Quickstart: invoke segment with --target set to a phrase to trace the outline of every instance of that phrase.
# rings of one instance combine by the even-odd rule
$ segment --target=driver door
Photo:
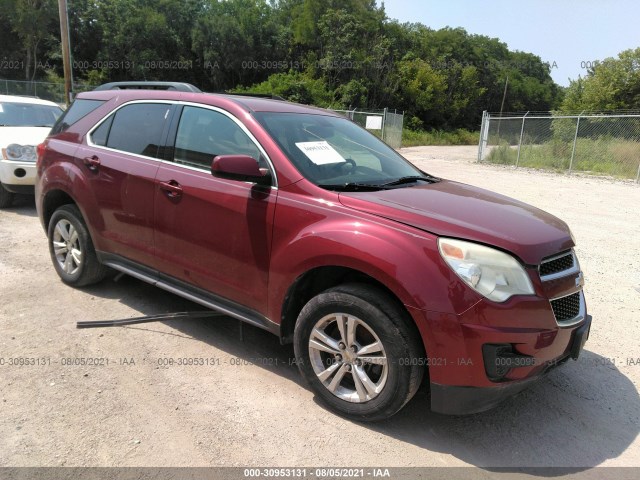
[[[156,179],[155,206],[155,242],[158,265],[162,273],[262,313],[266,313],[269,264],[277,189],[242,181],[214,178],[211,173],[211,164],[214,156],[224,154],[243,154],[262,160],[266,155],[245,127],[227,112],[211,107],[184,106],[175,116],[179,119],[174,127],[175,142],[170,161],[161,164]],[[263,166],[270,168],[265,160]]]

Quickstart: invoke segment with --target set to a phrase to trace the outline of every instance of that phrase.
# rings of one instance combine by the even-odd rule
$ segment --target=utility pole
[[[60,23],[61,42],[62,50],[64,77],[65,94],[64,98],[67,106],[71,103],[72,83],[71,57],[70,48],[70,41],[68,23],[67,0],[58,0]]]
[[[508,76],[507,74],[506,78],[504,91],[501,105],[500,114],[502,115],[503,110],[506,97],[507,93],[508,81]]]
[[[500,116],[498,120],[497,137],[499,143],[500,139],[500,135],[499,137],[500,132],[500,128],[502,117],[503,110],[506,97],[507,93],[508,81],[508,76],[507,74],[506,78],[504,91],[500,110]]]

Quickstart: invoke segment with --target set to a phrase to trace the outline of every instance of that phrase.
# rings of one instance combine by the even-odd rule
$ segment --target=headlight
[[[10,144],[4,149],[2,149],[3,157],[9,160],[36,161],[36,152],[34,146],[25,146],[17,144]]]
[[[529,277],[524,269],[514,257],[498,250],[475,243],[440,237],[438,243],[441,256],[457,275],[468,285],[473,289],[490,300],[502,303],[514,295],[534,294],[534,290]]]

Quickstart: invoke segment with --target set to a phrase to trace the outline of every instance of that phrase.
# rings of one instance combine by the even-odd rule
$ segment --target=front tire
[[[63,205],[54,212],[49,222],[48,231],[48,239],[51,258],[56,271],[64,283],[76,287],[87,286],[101,281],[107,273],[107,268],[99,262],[87,228],[79,209],[74,205]]]
[[[397,413],[416,393],[424,375],[424,352],[416,330],[405,312],[387,293],[377,287],[361,284],[348,284],[327,290],[310,300],[301,311],[294,331],[294,346],[297,364],[303,376],[326,405],[339,414],[356,420],[369,421],[383,420]]]
[[[14,194],[5,189],[1,182],[0,185],[0,208],[6,208],[10,207],[12,203],[14,198]]]

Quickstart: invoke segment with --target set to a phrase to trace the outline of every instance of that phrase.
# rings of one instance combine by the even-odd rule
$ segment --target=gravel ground
[[[64,286],[58,279],[50,263],[46,242],[31,199],[23,198],[16,207],[0,212],[0,347],[0,369],[0,466],[477,466],[481,467],[566,466],[582,468],[597,466],[640,466],[640,399],[637,392],[640,381],[639,315],[640,311],[640,186],[629,183],[474,164],[475,147],[416,147],[402,150],[408,158],[432,174],[492,189],[530,203],[561,217],[570,225],[577,239],[577,250],[585,275],[588,306],[594,319],[590,339],[580,360],[566,364],[530,389],[490,412],[466,417],[447,417],[430,413],[424,388],[395,418],[371,426],[340,419],[322,408],[303,384],[293,361],[293,348],[280,346],[276,337],[246,325],[242,341],[238,323],[229,318],[153,323],[121,328],[76,330],[75,321],[124,318],[200,307],[125,276],[81,291]],[[210,358],[213,366],[160,366],[167,358]],[[108,359],[108,366],[64,365],[71,358]],[[10,366],[9,361],[16,358],[41,359],[41,365]]]

